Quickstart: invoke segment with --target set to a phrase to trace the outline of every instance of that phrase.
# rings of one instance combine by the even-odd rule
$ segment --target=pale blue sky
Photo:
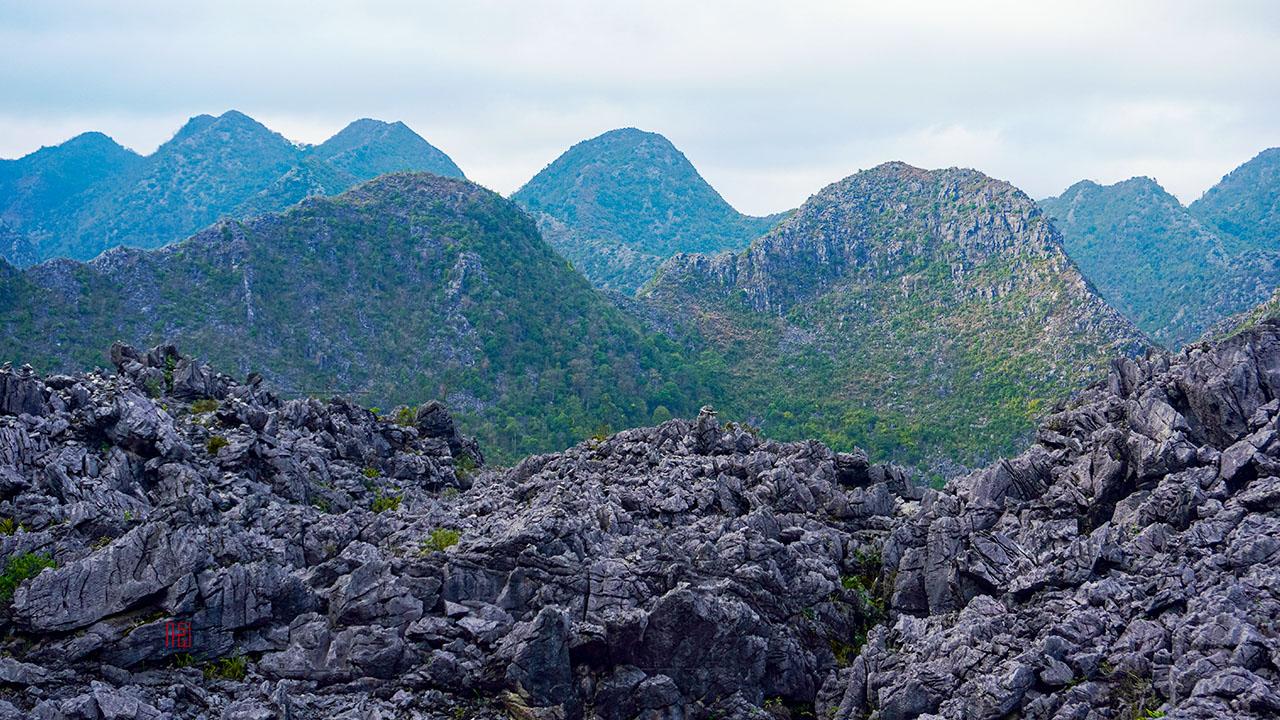
[[[102,130],[126,145],[148,153],[192,115],[238,108],[296,141],[318,142],[358,116],[404,121],[454,158],[470,178],[506,194],[574,142],[618,126],[636,126],[666,134],[735,206],[756,214],[793,207],[827,183],[892,158],[927,167],[963,165],[1012,181],[1036,197],[1056,193],[1081,177],[1110,182],[1141,174],[1152,176],[1188,202],[1228,171],[1280,138],[1280,2],[751,2],[298,2],[75,2],[0,0],[0,157],[15,157],[89,129]]]

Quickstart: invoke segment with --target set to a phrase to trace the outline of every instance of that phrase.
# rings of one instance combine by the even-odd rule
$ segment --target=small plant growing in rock
[[[460,539],[460,533],[455,530],[444,528],[437,528],[432,531],[427,539],[422,542],[422,550],[423,554],[428,554],[432,552],[443,552],[448,548],[458,544]]]
[[[402,496],[396,495],[384,495],[380,492],[377,492],[371,506],[371,510],[376,513],[380,513],[388,510],[395,511],[400,508],[402,501]]]
[[[474,458],[469,455],[461,455],[454,458],[454,472],[456,477],[460,479],[464,479],[468,477],[476,470],[478,466]]]
[[[174,382],[174,372],[177,362],[173,355],[165,358],[165,367],[163,372],[165,387],[170,390],[172,390]]]
[[[455,487],[449,487],[444,490],[442,494],[442,498],[447,501],[451,501],[455,499],[460,495],[459,490]]]
[[[247,674],[247,657],[239,654],[233,656],[212,661],[204,667],[204,676],[206,680],[221,679],[236,681],[243,681]]]
[[[0,602],[7,603],[11,601],[18,586],[23,582],[36,576],[46,568],[57,568],[56,564],[49,555],[30,553],[25,553],[12,556],[6,562],[3,573],[0,573]]]
[[[200,399],[191,404],[190,409],[192,413],[201,414],[216,411],[220,405],[218,401],[214,399]]]
[[[399,425],[408,427],[414,425],[416,418],[415,412],[412,408],[406,407],[400,407],[395,411],[394,422]]]
[[[363,468],[362,473],[366,478],[373,479],[377,478],[381,476],[381,471],[378,469],[372,466]]]
[[[231,443],[223,436],[219,435],[215,435],[210,437],[206,444],[206,449],[209,454],[216,456],[220,450],[226,447]]]
[[[174,655],[172,663],[174,667],[179,669],[183,668],[192,667],[196,664],[196,660],[193,654],[187,653]]]
[[[5,535],[10,536],[15,534],[19,528],[19,526],[12,517],[0,518],[0,535]]]

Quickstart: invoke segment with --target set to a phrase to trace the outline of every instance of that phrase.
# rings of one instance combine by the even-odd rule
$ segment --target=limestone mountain
[[[1269,150],[1230,174],[1187,208],[1150,178],[1136,178],[1104,187],[1088,180],[1075,184],[1059,196],[1040,202],[1063,234],[1065,248],[1105,298],[1156,340],[1171,349],[1197,339],[1214,325],[1263,301],[1280,280],[1280,150]]]
[[[367,118],[355,121],[323,143],[309,150],[309,156],[325,162],[362,180],[393,172],[410,171],[424,171],[447,177],[464,177],[461,169],[444,153],[425,141],[402,122],[389,123]]]
[[[1141,332],[1101,299],[1062,250],[1059,235],[1032,200],[1012,186],[967,169],[925,171],[900,163],[888,163],[826,187],[783,223],[742,252],[714,255],[679,255],[667,262],[641,297],[689,330],[686,342],[709,345],[722,353],[731,394],[724,407],[782,437],[819,437],[838,446],[862,445],[876,457],[946,467],[947,461],[975,462],[1010,448],[1030,431],[1033,419],[1101,372],[1111,355],[1140,352],[1149,345]]]
[[[465,181],[424,174],[389,174],[333,198],[312,198],[281,214],[218,223],[188,240],[154,251],[118,248],[87,263],[59,260],[0,274],[0,342],[5,360],[25,361],[51,371],[100,365],[103,343],[171,338],[197,350],[221,368],[242,372],[259,367],[292,395],[350,394],[375,405],[443,398],[500,458],[565,446],[604,427],[632,427],[658,415],[693,411],[703,393],[678,361],[675,346],[645,333],[553,252],[523,212],[509,201]]]
[[[751,217],[737,212],[702,178],[687,158],[662,135],[625,127],[576,144],[514,193],[512,198],[535,217],[545,238],[582,273],[598,286],[630,293],[642,286],[664,260],[679,252],[710,252],[742,248],[777,222],[781,216]]]
[[[1203,222],[1238,240],[1247,247],[1274,250],[1280,248],[1280,148],[1269,148],[1230,173],[1189,206],[1189,211]]]
[[[41,247],[54,241],[51,228],[57,228],[57,218],[70,217],[94,200],[94,196],[108,180],[128,174],[144,161],[140,156],[122,147],[101,133],[91,132],[79,135],[57,146],[43,148],[17,160],[0,160],[0,256],[20,264],[30,264],[39,259]]]
[[[335,193],[390,170],[416,170],[462,178],[462,172],[442,153],[400,123],[390,124],[360,119],[319,147],[298,146],[240,112],[230,111],[218,117],[203,115],[192,118],[167,142],[146,158],[123,149],[101,134],[91,133],[14,161],[0,162],[0,210],[0,255],[21,266],[54,257],[88,259],[111,247],[124,246],[154,248],[179,240],[224,217],[240,217],[282,209],[310,195]]]

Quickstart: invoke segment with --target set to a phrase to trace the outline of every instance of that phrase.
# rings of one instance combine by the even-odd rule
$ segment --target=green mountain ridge
[[[1175,348],[1198,339],[1217,324],[1262,302],[1280,282],[1280,150],[1267,150],[1228,175],[1190,206],[1184,206],[1151,178],[1136,178],[1105,186],[1089,181],[1078,182],[1058,196],[1039,202],[1063,234],[1065,248],[1106,299],[1164,347]]]
[[[541,240],[532,222],[512,203],[469,182],[424,174],[393,174],[378,178],[338,196],[311,198],[286,212],[240,221],[223,221],[185,241],[155,250],[116,248],[87,263],[59,259],[19,271],[9,266],[0,270],[0,334],[5,360],[29,362],[44,370],[66,370],[102,364],[101,350],[114,340],[143,343],[171,340],[204,356],[226,372],[260,371],[293,395],[351,394],[370,404],[413,403],[442,397],[499,460],[565,447],[594,432],[649,423],[654,416],[696,413],[696,400],[707,396],[672,343],[649,335],[605,299]]]
[[[1140,353],[1150,346],[1144,335],[1101,299],[1060,247],[1060,237],[1032,200],[1012,186],[967,169],[921,170],[902,163],[888,163],[828,186],[808,200],[794,215],[740,253],[679,255],[666,263],[641,297],[685,327],[687,344],[709,346],[722,354],[731,395],[721,401],[730,414],[748,417],[771,435],[787,438],[816,437],[837,447],[862,446],[875,457],[954,470],[956,464],[972,465],[1013,449],[1043,411],[1098,376],[1113,355]]]
[[[336,193],[388,171],[413,170],[462,178],[462,173],[448,157],[401,124],[360,119],[319,146],[298,146],[240,112],[229,111],[220,116],[200,115],[189,120],[171,139],[145,158],[123,148],[101,133],[89,133],[16,160],[0,160],[0,256],[23,267],[55,256],[86,260],[116,246],[153,248],[177,241],[224,217],[240,217],[280,210],[311,195]]]
[[[679,252],[710,252],[741,248],[778,222],[785,214],[762,217],[745,216],[734,209],[701,176],[685,156],[662,135],[624,127],[574,145],[512,195],[512,199],[534,216],[544,237],[580,271],[599,287],[633,293],[643,285],[663,261]]]
[[[1280,249],[1280,147],[1265,150],[1227,175],[1188,207],[1189,212],[1205,223],[1240,241],[1244,248]]]

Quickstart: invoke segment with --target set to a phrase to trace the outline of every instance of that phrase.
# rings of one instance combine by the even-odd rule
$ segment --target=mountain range
[[[153,251],[118,247],[86,263],[59,259],[23,270],[0,266],[0,335],[4,360],[31,362],[39,367],[65,369],[102,364],[102,339],[173,340],[198,349],[219,367],[243,373],[258,369],[292,396],[348,394],[376,406],[443,398],[500,458],[564,446],[602,429],[632,426],[675,413],[696,412],[698,399],[708,395],[684,367],[676,347],[615,307],[541,240],[531,220],[510,201],[463,180],[427,174],[390,174],[335,197],[312,197],[283,213],[221,222],[184,241]]]
[[[661,262],[678,253],[701,253],[742,248],[780,220],[786,213],[762,217],[746,216],[735,210],[704,180],[687,158],[662,135],[625,127],[574,145],[511,196],[536,219],[543,237],[597,286],[632,293],[650,279]]]
[[[1058,197],[1042,200],[1041,205],[1062,231],[1066,250],[1109,302],[1160,343],[1172,349],[1199,338],[1214,325],[1263,301],[1280,283],[1280,149],[1270,149],[1236,169],[1189,206],[1184,206],[1151,178],[1139,177],[1104,187],[1088,180],[1075,184]]]
[[[1043,413],[1100,374],[1107,359],[1191,340],[1261,301],[1279,281],[1262,232],[1236,237],[1242,218],[1267,215],[1271,154],[1263,153],[1188,210],[1147,179],[1105,188],[1086,182],[1038,206],[1014,187],[971,170],[923,170],[892,162],[833,183],[794,211],[756,219],[734,211],[665,137],[633,129],[616,130],[576,145],[506,200],[465,181],[452,161],[400,123],[359,120],[319,146],[296,146],[240,113],[197,117],[151,156],[140,157],[96,133],[0,165],[7,247],[96,258],[0,266],[0,331],[7,359],[65,371],[101,363],[96,349],[116,339],[144,345],[174,339],[230,371],[262,368],[287,394],[346,393],[387,408],[442,397],[500,461],[559,448],[589,435],[692,412],[705,402],[783,439],[816,438],[949,475],[1016,449]],[[433,175],[383,173],[423,165]],[[188,240],[171,244],[174,235],[207,225]],[[370,176],[376,180],[324,199]]]
[[[87,260],[115,246],[154,248],[180,240],[224,217],[244,217],[285,208],[310,195],[338,193],[358,183],[391,171],[423,171],[461,179],[462,171],[444,154],[402,124],[359,119],[319,146],[298,146],[240,112],[229,111],[219,116],[201,115],[190,119],[171,139],[145,158],[122,147],[101,133],[85,133],[59,145],[47,147],[16,160],[0,160],[0,256],[21,267],[59,256]]]

